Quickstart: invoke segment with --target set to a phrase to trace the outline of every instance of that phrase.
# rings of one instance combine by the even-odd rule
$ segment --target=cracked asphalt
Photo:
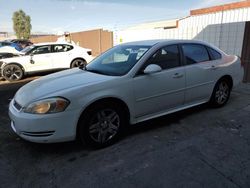
[[[193,188],[198,187],[241,187],[250,188],[250,84],[242,84],[234,90],[228,103],[224,108],[212,109],[207,105],[203,105],[142,123],[128,128],[127,132],[119,142],[107,148],[99,150],[92,150],[84,147],[76,142],[72,142],[56,144],[36,144],[24,141],[16,136],[11,129],[7,111],[9,102],[19,87],[25,83],[0,85],[0,187],[116,187],[126,188],[131,187],[189,187]]]

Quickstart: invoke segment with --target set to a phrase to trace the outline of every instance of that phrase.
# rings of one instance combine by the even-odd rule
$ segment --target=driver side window
[[[180,60],[178,46],[176,45],[171,45],[160,49],[149,59],[151,65],[152,64],[156,64],[160,66],[163,70],[172,68],[177,67],[180,65]]]
[[[146,63],[143,68],[143,70],[150,64],[154,64],[158,65],[164,70],[174,68],[180,66],[180,56],[179,49],[177,45],[171,45],[164,47],[158,50],[150,57]]]
[[[49,46],[41,46],[36,48],[32,51],[32,53],[31,54],[35,55],[40,54],[44,54],[52,52],[51,51],[51,47]]]

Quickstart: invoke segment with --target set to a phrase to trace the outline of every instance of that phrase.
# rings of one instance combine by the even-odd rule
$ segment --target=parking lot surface
[[[8,103],[15,93],[25,82],[12,84],[0,85],[0,187],[116,187],[190,187],[250,187],[250,84],[242,84],[234,90],[228,103],[224,108],[212,109],[207,104],[196,107],[130,127],[127,132],[119,142],[107,148],[99,150],[91,150],[76,142],[53,144],[36,144],[24,141],[15,135],[10,127],[10,121],[8,117]]]

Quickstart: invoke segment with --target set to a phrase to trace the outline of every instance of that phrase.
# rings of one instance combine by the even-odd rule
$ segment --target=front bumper
[[[14,132],[22,138],[29,141],[33,142],[42,143],[51,143],[69,141],[74,140],[76,136],[76,130],[78,118],[77,115],[78,113],[75,111],[66,111],[59,113],[43,115],[30,114],[19,111],[14,105],[14,100],[12,100],[9,106],[9,116],[11,120],[11,126]]]

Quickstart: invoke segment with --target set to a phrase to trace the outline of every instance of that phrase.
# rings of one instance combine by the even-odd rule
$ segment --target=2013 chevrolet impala
[[[241,81],[243,74],[240,59],[236,56],[228,55],[208,43],[190,40],[153,40],[149,41],[142,41],[123,44],[114,47],[95,59],[84,68],[75,68],[43,77],[27,84],[18,91],[9,106],[9,113],[12,129],[22,138],[33,142],[48,143],[74,140],[79,137],[83,142],[92,146],[103,147],[115,142],[126,126],[198,105],[209,102],[216,107],[221,107],[227,103],[232,88]]]

